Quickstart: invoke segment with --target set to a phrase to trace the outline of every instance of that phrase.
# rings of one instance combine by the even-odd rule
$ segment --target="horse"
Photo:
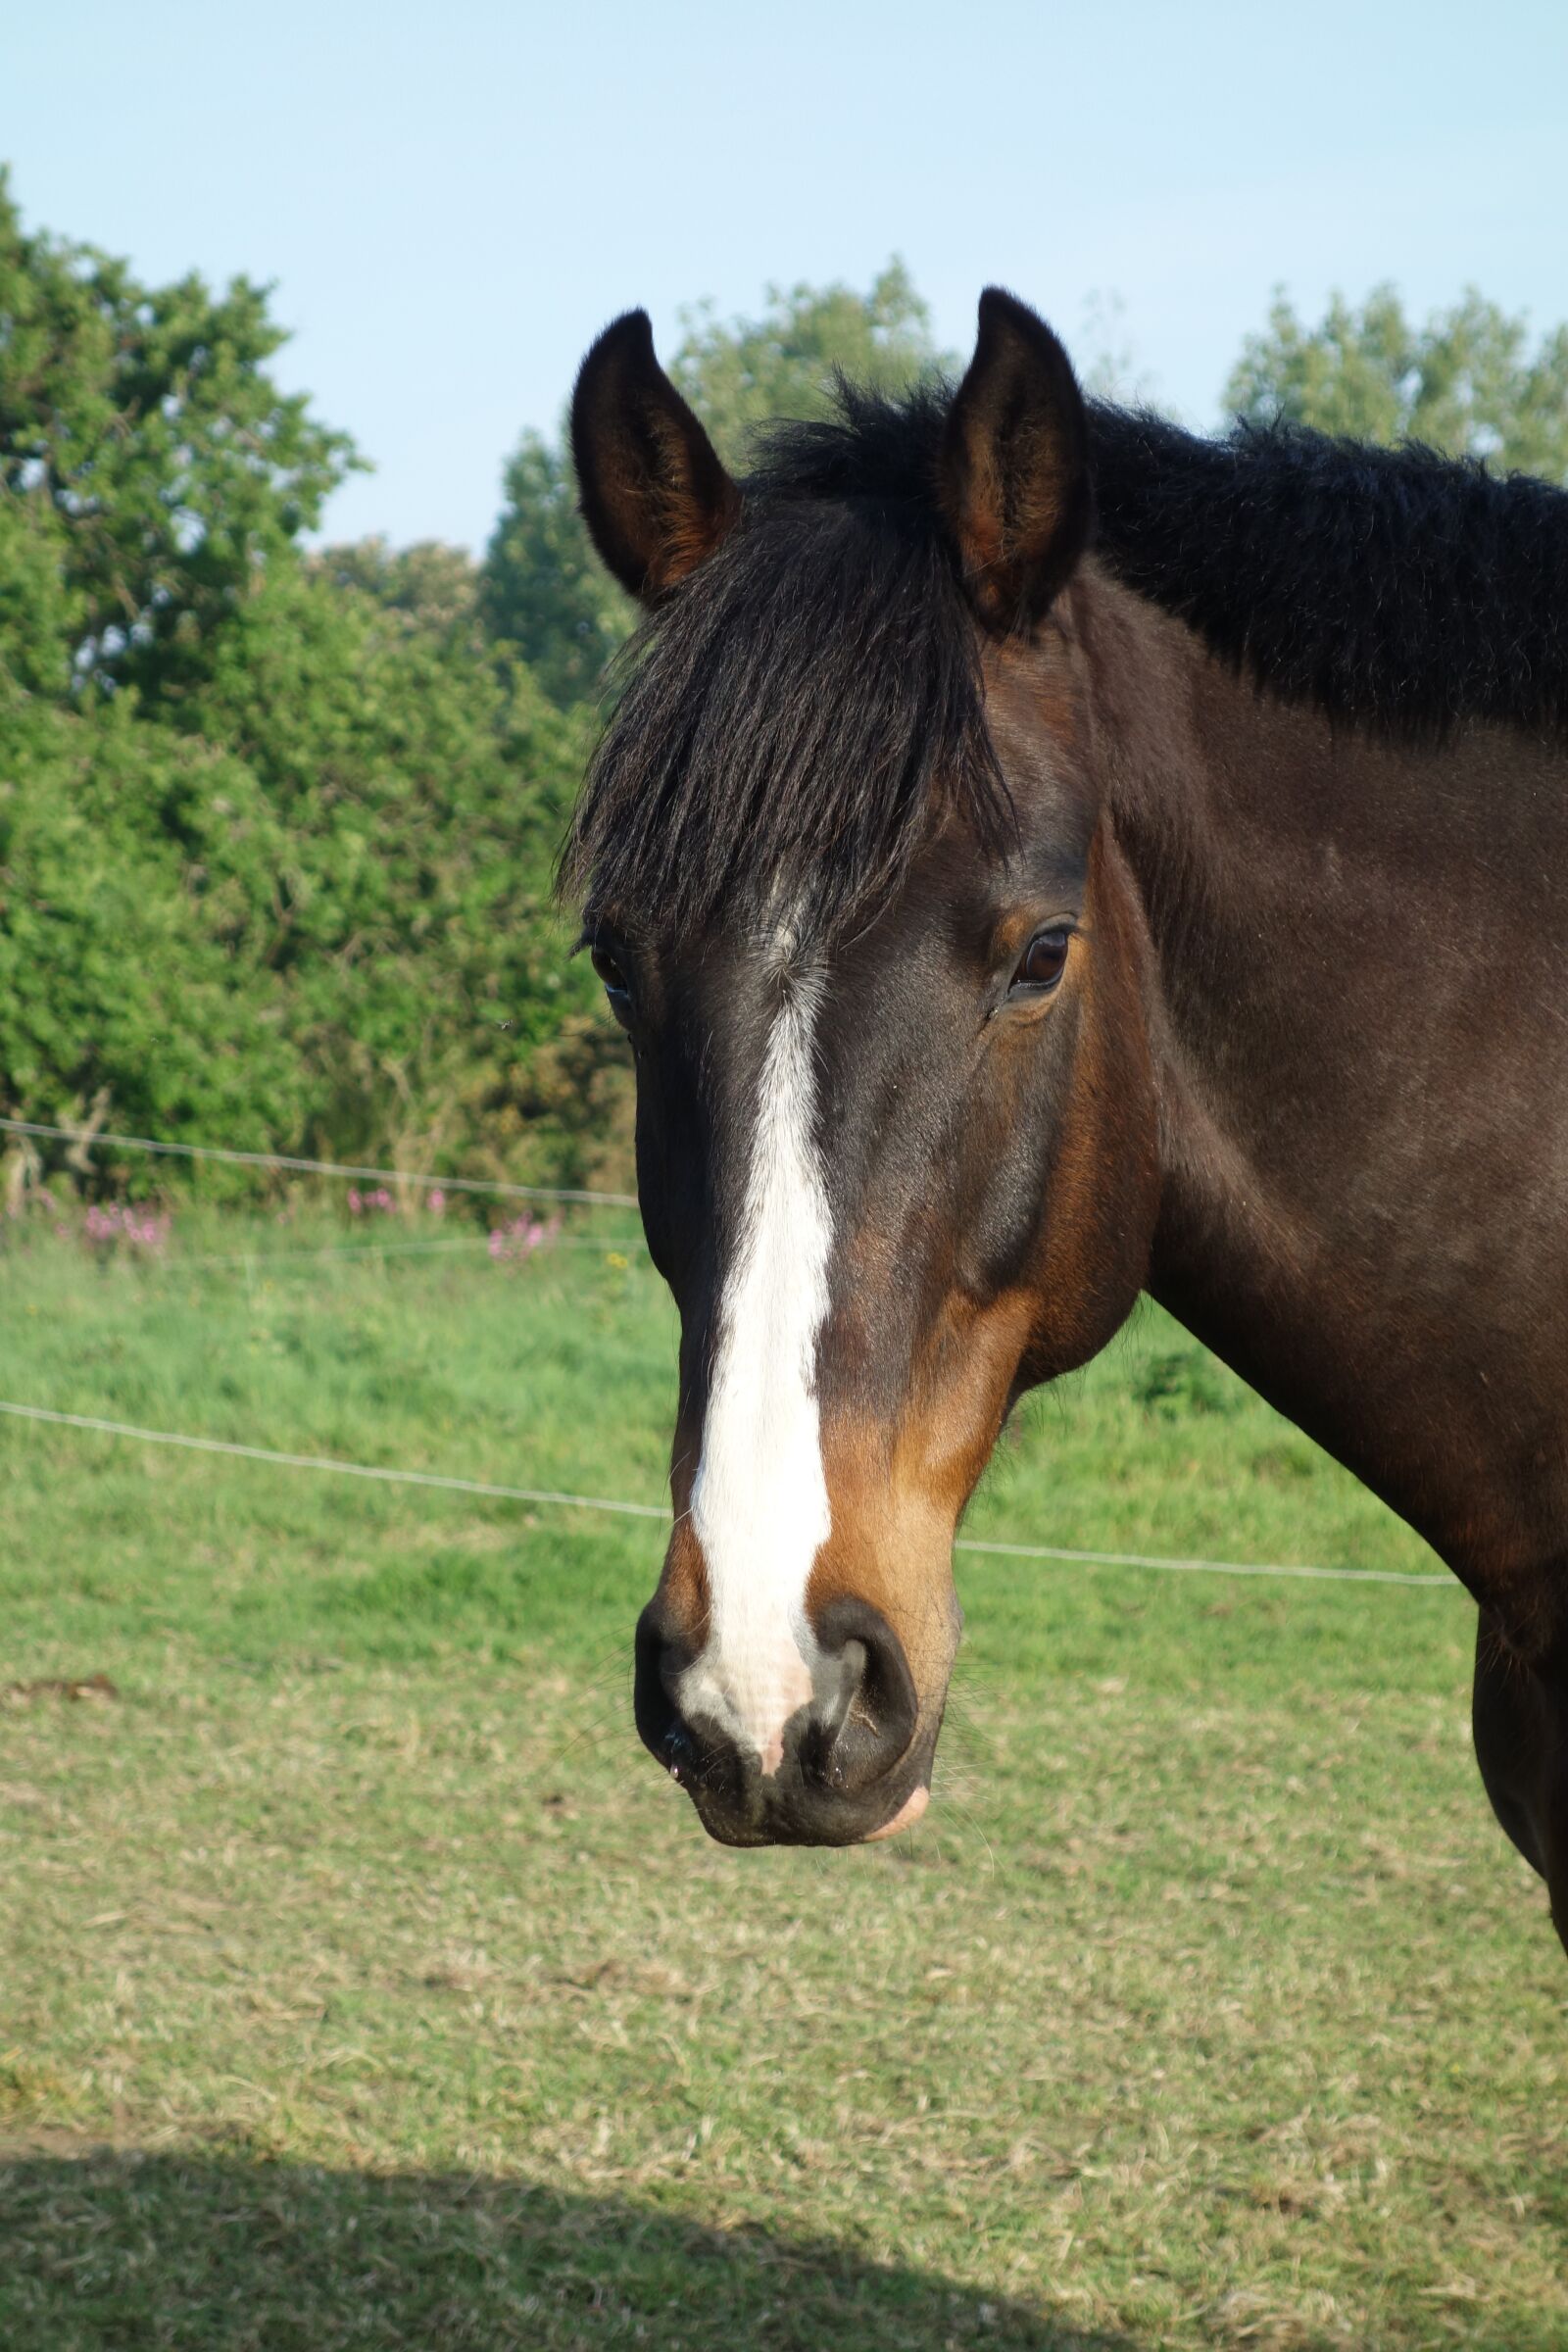
[[[619,317],[582,363],[569,427],[582,514],[599,554],[646,614],[567,833],[562,885],[583,904],[583,941],[635,1057],[637,1176],[648,1244],[681,1317],[669,1547],[635,1639],[638,1732],[721,1841],[848,1843],[893,1834],[923,1811],[960,1624],[951,1565],[956,1524],[1015,1400],[1102,1349],[1145,1291],[1418,1531],[1479,1604],[1472,1724],[1486,1792],[1568,1924],[1568,493],[1412,446],[1386,452],[1277,424],[1213,440],[1083,397],[1062,344],[1028,306],[990,288],[964,376],[889,398],[844,385],[828,419],[778,424],[737,480],[659,363],[645,313]]]

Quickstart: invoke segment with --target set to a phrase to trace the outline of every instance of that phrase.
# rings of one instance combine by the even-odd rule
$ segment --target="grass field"
[[[657,1525],[334,1479],[0,1422],[0,2344],[8,2351],[654,2346],[671,2352],[938,2352],[948,2348],[1568,2345],[1568,1976],[1537,1885],[1491,1822],[1469,1750],[1466,1693],[1473,1612],[1458,1589],[1250,1582],[967,1556],[959,1569],[968,1628],[929,1823],[886,1847],[847,1854],[720,1852],[634,1742],[629,1637],[662,1544]],[[128,1263],[48,1238],[0,1256],[5,1397],[314,1453],[658,1501],[670,1405],[673,1322],[657,1281],[614,1219],[595,1243],[497,1267],[482,1250],[272,1259],[343,1234],[182,1217],[158,1263]],[[1102,1549],[1430,1568],[1416,1540],[1151,1310],[1102,1362],[1022,1416],[970,1517],[973,1533]],[[26,1686],[98,1673],[118,1694],[74,1699]]]

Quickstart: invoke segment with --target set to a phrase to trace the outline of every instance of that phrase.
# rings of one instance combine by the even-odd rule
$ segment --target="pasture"
[[[717,1850],[633,1739],[629,1638],[661,1554],[659,1525],[314,1475],[11,1422],[0,1425],[0,2341],[11,2351],[654,2346],[665,2352],[947,2352],[947,2347],[1549,2346],[1568,2340],[1568,1986],[1541,1889],[1492,1822],[1469,1750],[1471,1609],[1459,1589],[1243,1580],[965,1554],[958,1568],[968,1626],[927,1824],[885,1847],[848,1853]],[[672,1390],[673,1316],[624,1216],[572,1224],[562,1247],[495,1264],[482,1247],[383,1253],[319,1209],[289,1223],[184,1212],[156,1260],[43,1234],[0,1260],[7,1397],[297,1451],[659,1501]],[[1434,1565],[1409,1532],[1148,1307],[1104,1358],[1026,1409],[987,1477],[967,1532],[1020,1543],[1419,1571]],[[39,1686],[97,1674],[116,1695],[73,1698]]]

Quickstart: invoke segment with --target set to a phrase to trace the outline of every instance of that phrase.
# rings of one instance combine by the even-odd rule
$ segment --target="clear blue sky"
[[[1037,304],[1073,343],[1093,291],[1122,298],[1124,334],[1160,398],[1200,423],[1211,420],[1227,367],[1281,281],[1311,312],[1335,285],[1355,296],[1392,277],[1419,311],[1453,300],[1468,281],[1545,327],[1568,317],[1568,7],[1563,0],[1240,6],[1228,0],[1083,0],[1080,6],[877,0],[496,4],[496,0],[268,0],[260,7],[84,0],[10,13],[0,48],[0,146],[27,220],[127,255],[148,277],[245,272],[276,283],[275,311],[295,331],[279,372],[357,437],[378,468],[338,493],[328,530],[482,544],[493,522],[502,460],[525,422],[553,428],[583,347],[611,315],[642,302],[667,348],[682,302],[712,295],[723,312],[756,310],[767,280],[866,282],[893,251],[906,259],[946,344],[967,347],[978,288],[998,279]]]

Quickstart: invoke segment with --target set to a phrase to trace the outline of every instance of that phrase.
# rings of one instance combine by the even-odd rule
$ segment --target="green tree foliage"
[[[1415,324],[1391,286],[1377,288],[1358,310],[1336,294],[1319,325],[1306,326],[1283,294],[1276,296],[1265,330],[1248,338],[1223,395],[1228,409],[1257,422],[1278,416],[1332,433],[1387,444],[1412,438],[1454,456],[1485,457],[1499,469],[1519,469],[1558,481],[1568,480],[1568,325],[1533,346],[1527,319],[1510,316],[1471,288],[1455,307]]]
[[[901,260],[893,259],[863,295],[845,285],[768,287],[760,317],[720,320],[710,303],[689,307],[680,314],[684,336],[670,363],[670,374],[709,428],[728,465],[743,469],[751,432],[776,417],[816,417],[828,412],[837,373],[881,390],[896,391],[944,365],[952,372],[958,364],[934,345],[929,313]]]
[[[589,747],[585,716],[559,711],[519,663],[497,662],[472,622],[429,619],[344,583],[342,561],[283,572],[248,605],[192,714],[205,736],[240,750],[283,831],[288,861],[274,873],[264,963],[287,987],[289,1024],[319,1089],[315,1109],[344,1151],[417,1150],[417,1139],[442,1129],[460,1139],[469,1162],[520,1140],[529,1108],[570,1115],[570,1102],[540,1102],[531,1066],[570,1015],[584,1015],[597,1001],[590,974],[565,960],[566,940],[551,903],[553,858]]]
[[[422,630],[459,641],[478,619],[480,573],[466,550],[437,542],[421,542],[394,550],[383,537],[375,536],[354,543],[328,548],[313,561],[318,573],[339,586],[363,591],[410,630]]]
[[[498,658],[480,623],[478,570],[459,550],[368,544],[307,557],[298,540],[349,455],[347,442],[270,385],[264,364],[282,338],[253,287],[144,289],[119,262],[24,231],[6,196],[0,230],[0,1108],[54,1121],[98,1105],[113,1123],[158,1134],[424,1166],[461,1163],[575,1178],[593,1174],[612,1063],[590,974],[572,963],[551,899],[552,858],[587,750],[584,719],[559,710],[514,657]]]
[[[682,336],[669,369],[731,466],[743,470],[750,431],[775,416],[820,416],[829,406],[835,372],[893,390],[945,362],[934,346],[927,310],[902,263],[894,259],[863,295],[842,284],[768,289],[761,316],[722,320],[708,304],[681,313]],[[570,704],[595,696],[607,662],[634,624],[634,609],[597,561],[579,514],[564,432],[553,441],[525,432],[505,472],[503,511],[485,559],[482,609],[492,635],[514,647],[558,703]]]
[[[303,396],[282,396],[264,368],[285,337],[268,316],[266,291],[238,278],[217,297],[194,275],[160,290],[139,286],[123,262],[42,233],[28,234],[0,173],[0,484],[32,550],[42,543],[58,572],[57,614],[65,660],[111,682],[136,682],[146,698],[178,690],[199,670],[204,643],[251,589],[259,567],[292,546],[355,458],[350,441],[314,420]]]
[[[575,485],[564,436],[553,443],[532,430],[525,432],[505,469],[502,512],[485,557],[482,597],[485,622],[495,638],[512,646],[559,705],[587,702],[596,695],[605,665],[634,625],[635,608],[597,560],[577,508]]]
[[[277,828],[249,770],[231,756],[140,720],[128,699],[81,713],[7,697],[0,710],[0,1105],[24,1116],[68,1120],[94,1105],[160,1135],[205,1134],[252,1147],[302,1134],[301,1070],[277,1018],[276,992],[265,988],[254,942],[265,933],[270,873],[279,861]]]

